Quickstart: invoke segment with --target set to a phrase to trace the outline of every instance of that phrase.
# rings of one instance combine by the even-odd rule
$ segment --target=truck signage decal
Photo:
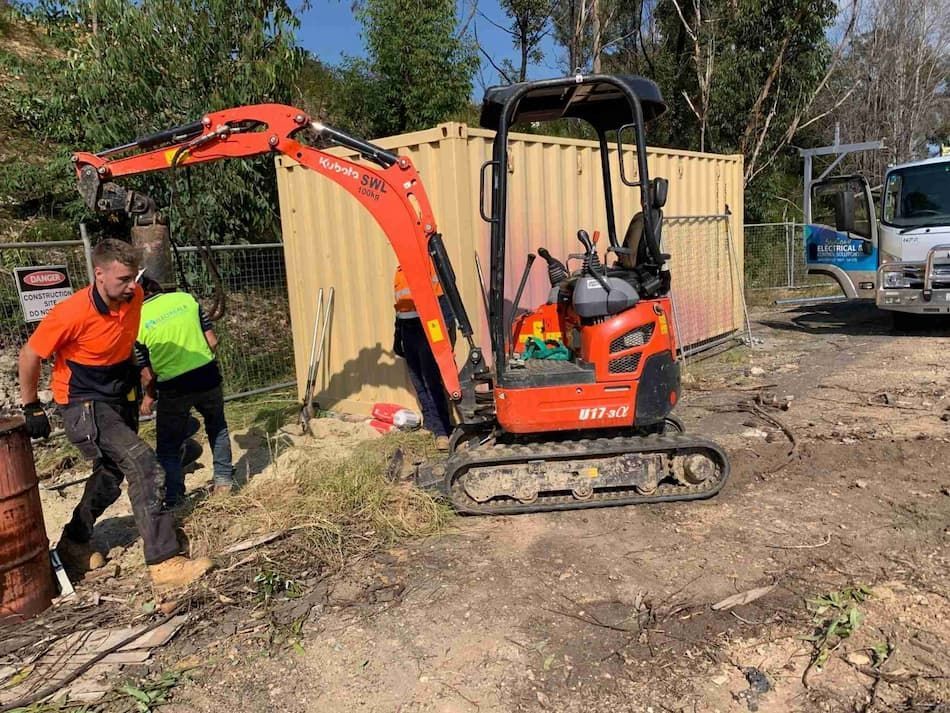
[[[829,264],[837,266],[846,271],[874,271],[877,267],[877,249],[874,245],[869,255],[865,251],[866,241],[853,238],[824,226],[816,225],[805,225],[806,261],[811,264]]]

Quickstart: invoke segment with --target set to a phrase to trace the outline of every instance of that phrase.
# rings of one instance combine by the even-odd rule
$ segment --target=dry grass
[[[234,543],[264,533],[301,528],[313,554],[327,566],[337,568],[352,555],[392,544],[402,539],[432,534],[443,528],[452,516],[449,509],[410,484],[390,481],[386,475],[390,460],[397,448],[404,452],[406,464],[420,459],[431,446],[431,438],[420,434],[392,434],[383,438],[358,441],[347,454],[337,457],[321,448],[319,439],[306,442],[282,453],[269,468],[244,489],[230,498],[205,500],[186,517],[183,525],[194,554],[214,554]]]

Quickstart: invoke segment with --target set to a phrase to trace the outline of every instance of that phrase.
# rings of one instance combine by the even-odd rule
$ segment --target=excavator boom
[[[404,272],[449,397],[458,402],[462,397],[459,375],[444,319],[433,286],[433,265],[429,252],[431,239],[438,233],[427,194],[411,160],[311,120],[305,112],[293,107],[276,104],[261,104],[228,109],[208,114],[198,122],[169,129],[99,153],[77,152],[73,157],[81,194],[91,210],[146,214],[156,209],[148,197],[126,190],[112,181],[121,177],[174,169],[181,166],[276,153],[283,155],[341,185],[371,213],[389,241]],[[370,165],[355,162],[301,142],[295,136],[310,132],[323,140],[358,152]],[[442,285],[457,310],[460,304],[455,285]],[[463,334],[469,338],[466,315],[458,315]]]

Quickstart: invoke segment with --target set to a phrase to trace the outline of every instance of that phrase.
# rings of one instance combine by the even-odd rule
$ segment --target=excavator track
[[[694,500],[712,497],[721,490],[729,475],[729,462],[723,450],[713,442],[674,432],[644,436],[623,436],[476,445],[453,453],[445,462],[434,467],[432,474],[440,479],[439,486],[456,510],[464,513],[488,515],[576,509],[643,503]]]

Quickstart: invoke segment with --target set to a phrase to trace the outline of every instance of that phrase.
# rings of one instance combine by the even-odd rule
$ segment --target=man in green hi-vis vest
[[[175,507],[186,496],[181,457],[181,449],[187,435],[191,410],[195,409],[203,418],[213,457],[213,495],[229,494],[233,486],[233,470],[230,437],[225,417],[221,375],[214,353],[217,343],[212,324],[196,300],[189,294],[177,291],[163,292],[161,285],[146,276],[143,280],[145,296],[136,346],[136,356],[142,371],[145,393],[141,406],[141,414],[148,415],[157,402],[156,429],[156,456],[166,474],[166,507]]]

